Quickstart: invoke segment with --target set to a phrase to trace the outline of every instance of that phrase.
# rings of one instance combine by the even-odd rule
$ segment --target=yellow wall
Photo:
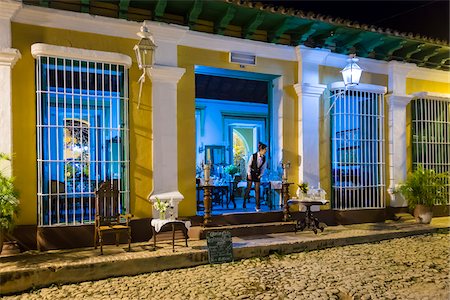
[[[143,89],[140,111],[136,109],[138,89],[137,80],[141,74],[136,64],[133,49],[136,40],[111,37],[93,34],[13,23],[12,28],[12,47],[18,49],[23,56],[16,64],[12,71],[13,119],[13,150],[14,154],[13,167],[13,173],[16,178],[16,184],[20,193],[21,209],[18,224],[37,224],[37,176],[36,153],[36,122],[35,61],[31,54],[31,45],[35,43],[43,43],[62,46],[120,53],[130,56],[134,63],[129,71],[129,95],[130,103],[129,107],[130,149],[130,210],[136,217],[149,217],[151,213],[151,206],[146,199],[152,188],[152,164],[151,157],[152,153],[151,140],[151,84],[147,81]]]
[[[179,176],[178,176],[180,192],[185,196],[185,200],[180,203],[180,214],[186,216],[195,215],[196,211],[195,178],[195,158],[195,148],[195,79],[194,66],[199,65],[234,70],[244,71],[268,74],[279,75],[283,75],[283,105],[284,117],[283,129],[284,151],[285,159],[291,161],[291,167],[290,178],[298,178],[298,173],[297,136],[298,130],[297,121],[297,97],[294,89],[293,84],[297,83],[297,62],[292,62],[272,59],[258,58],[256,66],[246,66],[244,70],[236,64],[232,64],[228,62],[228,52],[223,52],[206,50],[182,46],[178,46],[178,66],[186,69],[186,73],[181,79],[178,85],[178,140],[179,150],[178,154],[179,166]],[[295,191],[294,187],[291,192]]]
[[[406,83],[406,94],[410,95],[411,94],[419,92],[428,92],[441,93],[450,94],[450,82],[444,83],[446,82],[439,82],[424,80],[415,79],[411,78],[407,78]]]

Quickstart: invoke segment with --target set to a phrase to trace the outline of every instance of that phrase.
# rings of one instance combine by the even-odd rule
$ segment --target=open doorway
[[[250,203],[243,209],[243,195],[245,191],[247,168],[251,155],[257,151],[259,141],[269,145],[270,152],[266,153],[267,168],[262,179],[260,196],[262,211],[279,210],[279,192],[270,188],[270,181],[280,179],[282,175],[272,169],[273,154],[279,150],[277,146],[279,137],[270,134],[273,130],[271,119],[273,112],[272,100],[273,96],[273,81],[276,76],[237,71],[233,71],[196,66],[196,116],[197,210],[199,215],[203,215],[202,163],[211,163],[211,182],[213,186],[213,199],[212,215],[218,214],[255,211],[255,195],[252,187]],[[276,149],[270,149],[274,144]]]

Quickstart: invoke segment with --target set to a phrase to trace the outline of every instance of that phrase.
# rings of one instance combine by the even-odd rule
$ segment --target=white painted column
[[[393,61],[388,63],[388,91],[387,100],[389,107],[389,165],[390,175],[388,192],[391,198],[390,207],[406,207],[407,203],[403,197],[398,193],[394,194],[395,185],[404,181],[406,177],[406,155],[406,107],[412,98],[412,96],[406,95],[406,79],[410,71],[417,67],[412,64]]]
[[[21,3],[1,0],[0,3],[0,151],[10,155],[13,154],[12,139],[12,68],[21,56],[20,52],[16,49],[11,48],[12,44],[11,29],[11,19],[21,7]],[[11,162],[1,162],[0,169],[4,174],[11,175]]]
[[[305,83],[295,85],[295,88],[302,107],[300,111],[301,115],[303,131],[299,133],[299,141],[301,138],[303,145],[303,153],[302,168],[303,174],[301,182],[307,182],[311,185],[317,186],[317,185],[320,180],[320,167],[319,163],[320,155],[319,149],[320,139],[319,125],[320,115],[320,108],[321,96],[326,88],[326,85]]]
[[[390,206],[397,207],[406,207],[407,205],[405,199],[398,194],[393,194],[392,192],[395,185],[405,180],[407,167],[406,164],[406,107],[412,98],[412,96],[402,96],[389,94],[387,97],[389,108],[389,137],[390,185],[389,193],[391,197],[391,201]]]
[[[155,65],[152,69],[148,70],[148,74],[152,81],[152,117],[153,123],[152,127],[153,131],[153,190],[149,198],[153,202],[157,197],[163,201],[171,201],[174,208],[174,217],[178,217],[178,203],[184,198],[178,189],[178,163],[177,156],[178,152],[177,135],[177,83],[184,73],[185,69],[181,68]],[[156,218],[160,215],[153,207],[153,217]]]
[[[319,132],[320,106],[321,96],[327,86],[320,84],[319,71],[319,66],[323,63],[330,52],[329,50],[323,50],[313,49],[303,46],[299,46],[295,48],[298,64],[298,75],[299,83],[294,85],[298,98],[298,153],[300,157],[299,174],[298,183],[307,182],[311,185],[317,186],[320,179],[319,166],[319,141],[320,137]]]

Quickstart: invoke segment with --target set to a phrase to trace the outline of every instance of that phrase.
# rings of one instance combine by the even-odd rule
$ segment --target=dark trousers
[[[254,182],[255,186],[254,188],[255,190],[256,208],[256,209],[260,209],[260,182]],[[249,195],[253,181],[247,180],[247,185],[244,196],[243,208],[246,208],[246,200],[250,198]]]

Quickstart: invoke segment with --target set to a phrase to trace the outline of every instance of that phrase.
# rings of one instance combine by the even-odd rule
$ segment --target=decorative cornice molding
[[[446,71],[429,69],[420,67],[416,67],[410,71],[407,77],[422,80],[426,80],[439,82],[450,83],[450,72]]]
[[[123,54],[110,52],[83,49],[68,47],[58,46],[40,43],[31,45],[31,53],[34,58],[41,56],[51,56],[93,61],[124,65],[128,68],[130,68],[132,64],[132,59],[128,56]]]
[[[442,93],[427,92],[423,91],[425,92],[419,92],[412,94],[413,98],[425,98],[440,99],[446,101],[450,101],[450,94]]]
[[[16,62],[21,58],[21,54],[19,50],[17,49],[11,48],[7,48],[5,49],[0,49],[0,65],[3,66],[8,66],[11,68],[13,68]]]
[[[17,13],[11,17],[13,22],[53,28],[58,28],[131,39],[138,39],[136,34],[139,30],[141,23],[122,19],[116,19],[48,8],[24,5],[19,2],[0,0],[0,4],[6,3],[18,9]],[[183,26],[147,21],[150,30],[154,35],[156,43],[159,41],[175,43],[179,45],[225,52],[234,51],[241,51],[250,52],[259,57],[292,61],[297,61],[294,47],[290,46],[273,44],[193,31]],[[301,51],[307,52],[304,58],[306,62],[316,62],[322,65],[339,68],[343,68],[346,64],[347,56],[341,54],[333,53],[326,49],[313,49],[301,45]],[[445,82],[450,82],[450,72],[417,67],[410,71],[408,78]],[[359,65],[368,72],[383,74],[388,74],[388,62],[360,57]]]
[[[406,107],[408,104],[413,98],[413,96],[411,95],[403,95],[389,94],[385,96],[387,100],[390,105],[391,109],[393,107]]]
[[[296,61],[295,48],[291,46],[274,44],[231,37],[206,33],[194,31],[188,31],[185,37],[180,42],[181,45],[196,48],[201,48],[225,52],[242,52],[251,53],[259,57],[292,61]]]
[[[115,19],[101,16],[97,16],[81,13],[60,10],[48,8],[31,6],[24,5],[14,17],[13,20],[15,22],[39,26],[64,29],[125,38],[134,39],[139,39],[136,34],[139,30],[141,23],[122,19]],[[156,45],[159,41],[177,43],[184,37],[188,29],[187,27],[150,21],[145,21],[155,40]]]
[[[303,84],[298,83],[294,85],[294,88],[298,96],[302,95],[307,96],[320,97],[323,93],[327,87],[326,85],[320,84],[303,83]]]
[[[396,61],[391,61],[387,63],[388,68],[388,72],[391,73],[405,74],[405,76],[411,71],[418,67],[415,64],[402,62]]]
[[[355,86],[352,86],[346,87],[343,81],[338,81],[340,82],[335,82],[328,85],[329,90],[338,89],[344,89],[353,91],[370,92],[375,93],[384,94],[387,92],[387,88],[384,86],[382,86],[370,84],[361,83]]]
[[[9,20],[13,18],[14,16],[22,6],[22,3],[18,1],[4,0],[0,0],[0,19],[4,19]]]
[[[155,65],[150,69],[147,69],[148,75],[151,78],[152,82],[157,82],[178,83],[178,82],[186,71],[186,69],[182,68],[165,66]]]

